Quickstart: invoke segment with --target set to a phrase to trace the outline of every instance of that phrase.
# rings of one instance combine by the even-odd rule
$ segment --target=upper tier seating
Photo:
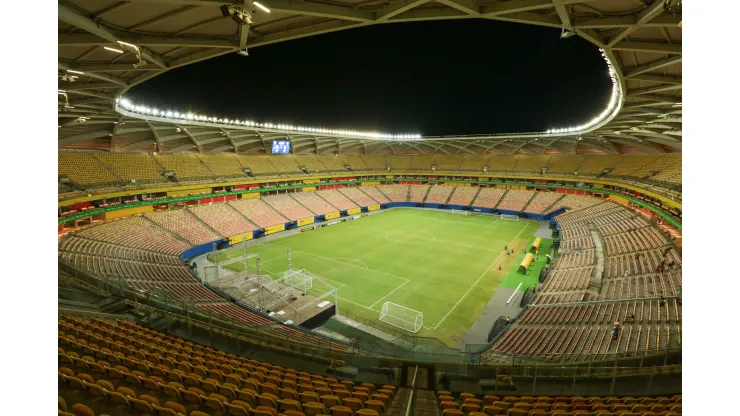
[[[378,190],[388,197],[391,202],[408,202],[409,185],[399,185],[381,185],[377,186]]]
[[[303,192],[292,194],[292,197],[315,214],[316,215],[322,215],[338,211],[338,209],[330,204],[324,199],[319,196],[314,192]]]
[[[259,228],[233,209],[231,205],[221,203],[217,203],[212,205],[198,206],[188,209],[204,222],[223,236],[228,237],[253,231]]]
[[[326,167],[328,171],[335,172],[347,172],[344,162],[337,156],[327,156],[325,157],[317,157],[322,164]]]
[[[515,166],[517,162],[517,158],[514,156],[491,156],[489,160],[489,171],[496,172],[509,172],[513,171]]]
[[[291,155],[279,155],[275,156],[271,156],[267,157],[269,161],[281,175],[287,175],[291,174],[294,175],[298,174],[302,174],[296,161]]]
[[[434,185],[430,187],[425,203],[430,203],[445,204],[450,195],[455,188],[454,186]]]
[[[385,157],[381,156],[360,156],[367,170],[376,171],[384,171],[386,168],[386,162]]]
[[[443,171],[460,171],[461,158],[456,156],[439,156],[436,161],[438,170]]]
[[[324,199],[332,205],[342,211],[355,208],[359,206],[353,202],[342,194],[337,191],[338,190],[326,190],[318,191],[317,195]]]
[[[346,165],[350,165],[353,171],[361,171],[368,170],[364,163],[362,158],[358,156],[348,156],[342,155],[338,158]]]
[[[563,207],[566,207],[575,210],[579,210],[600,203],[601,201],[593,197],[586,196],[580,195],[575,195],[569,194],[564,197],[556,202],[551,208],[547,210],[546,214],[553,212]]]
[[[186,210],[174,210],[148,214],[145,214],[146,217],[169,231],[182,237],[194,245],[198,245],[218,240],[221,238],[209,229],[193,215]]]
[[[587,158],[586,156],[560,155],[552,155],[549,160],[547,173],[550,174],[562,173],[567,175],[571,175],[579,171],[579,168]]]
[[[564,196],[563,194],[554,192],[538,192],[526,208],[525,211],[526,212],[537,214],[543,213],[546,209],[552,205],[558,200]]]
[[[274,195],[261,198],[264,200],[264,201],[291,221],[294,221],[314,216],[310,211],[301,205],[289,195]]]
[[[489,162],[490,156],[461,156],[460,169],[462,171],[467,171],[482,172],[482,166],[489,166]]]
[[[365,207],[378,204],[379,202],[375,200],[364,192],[363,193],[363,189],[369,187],[344,187],[337,190],[356,204],[361,207]]]
[[[601,174],[606,168],[611,168],[620,162],[623,158],[623,156],[600,155],[598,156],[587,157],[580,167],[578,173],[581,175],[590,175],[595,176]]]
[[[516,157],[517,161],[515,166],[513,170],[516,172],[521,172],[534,173],[539,172],[541,168],[546,167],[548,163],[550,157],[542,155],[531,156],[527,155],[521,155]]]
[[[422,203],[430,187],[429,185],[409,185],[409,202]]]
[[[94,155],[107,169],[126,182],[131,182],[131,180],[153,182],[166,182],[162,174],[163,170],[157,163],[152,156],[145,154],[133,154],[119,153],[115,154],[107,153],[100,153]]]
[[[431,171],[431,165],[436,164],[436,156],[411,156],[411,160],[410,169],[412,171],[416,171],[427,172]]]
[[[242,167],[251,169],[252,173],[257,176],[270,176],[277,175],[278,172],[266,156],[258,155],[237,155],[236,158]]]
[[[121,181],[103,166],[92,154],[82,153],[58,152],[58,173],[67,177],[74,182],[80,185],[91,185],[116,183]]]
[[[411,158],[406,156],[386,156],[386,163],[391,165],[393,170],[398,171],[408,171],[410,168]]]
[[[158,155],[154,157],[160,165],[162,165],[166,171],[174,171],[179,179],[183,179],[207,177],[214,177],[213,173],[201,162],[196,155]]]
[[[481,188],[477,196],[473,202],[472,201],[472,206],[487,208],[495,208],[499,202],[506,191],[504,189],[494,188]]]
[[[261,199],[257,198],[245,199],[228,202],[229,204],[252,222],[261,228],[265,228],[274,225],[282,224],[288,222],[288,220]]]
[[[295,159],[296,164],[300,167],[305,167],[308,171],[313,173],[318,172],[325,172],[330,170],[320,161],[323,159],[315,155],[295,155],[291,157]],[[330,160],[332,158],[326,158]]]
[[[244,177],[244,173],[242,171],[242,166],[234,155],[214,155],[200,154],[198,156],[203,163],[207,166],[214,176],[233,177]]]
[[[384,204],[390,202],[390,200],[374,186],[361,186],[361,191],[365,193],[379,203]]]
[[[448,202],[449,205],[456,205],[469,206],[475,197],[477,193],[480,188],[476,187],[468,186],[458,186],[454,188],[454,191]]]
[[[535,193],[534,191],[526,190],[508,190],[504,197],[498,206],[498,209],[505,210],[517,211],[521,211],[527,204],[531,200]]]
[[[92,227],[81,230],[77,235],[94,240],[116,244],[123,246],[175,255],[181,253],[192,246],[173,237],[169,234],[155,226],[154,224],[142,217],[129,217],[122,219],[108,222]]]

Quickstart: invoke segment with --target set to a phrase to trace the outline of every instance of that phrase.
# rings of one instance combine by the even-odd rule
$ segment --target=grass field
[[[280,275],[287,269],[286,248],[292,249],[292,269],[305,269],[338,288],[338,312],[347,311],[377,323],[383,302],[389,301],[424,313],[424,327],[416,335],[435,337],[450,346],[456,345],[474,322],[499,286],[515,288],[521,280],[525,283],[522,290],[532,285],[544,264],[544,251],[534,268],[527,276],[515,271],[522,257],[521,251],[532,239],[538,225],[535,221],[509,221],[490,216],[464,216],[441,212],[410,209],[397,209],[356,220],[251,246],[248,252],[260,255],[263,270]],[[243,250],[237,249],[210,256],[212,262],[221,262],[243,256]],[[237,261],[227,266],[239,271],[243,270],[243,262]],[[507,257],[503,246],[514,247],[515,253]],[[256,270],[253,257],[249,264],[250,270]]]

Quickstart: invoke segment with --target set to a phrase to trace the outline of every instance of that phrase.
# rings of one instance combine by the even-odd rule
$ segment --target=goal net
[[[509,220],[518,221],[519,219],[520,218],[516,215],[504,214],[500,214],[500,219],[503,220]]]
[[[379,320],[386,323],[413,333],[418,332],[423,326],[423,313],[400,305],[389,302],[385,302],[381,310]]]
[[[454,215],[463,215],[467,216],[469,213],[468,211],[453,209],[452,208],[451,213]]]

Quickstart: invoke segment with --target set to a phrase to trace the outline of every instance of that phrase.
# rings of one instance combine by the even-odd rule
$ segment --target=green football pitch
[[[255,270],[254,254],[259,254],[262,270],[278,276],[287,270],[286,248],[291,248],[293,270],[305,269],[338,289],[337,309],[340,314],[344,311],[382,325],[378,320],[383,303],[390,302],[422,312],[424,327],[415,335],[437,338],[449,346],[456,345],[476,320],[499,286],[514,288],[523,281],[522,291],[536,282],[539,271],[544,265],[544,254],[528,275],[515,272],[523,256],[522,249],[533,241],[538,225],[536,221],[511,221],[483,215],[455,215],[445,212],[400,208],[351,221],[250,246],[249,270]],[[235,249],[209,256],[211,262],[221,262],[243,256],[243,250]],[[237,271],[243,271],[244,263],[238,260],[225,266]],[[504,246],[515,249],[515,254],[506,256]],[[549,251],[550,241],[546,240],[545,250]],[[396,334],[400,330],[388,325]]]

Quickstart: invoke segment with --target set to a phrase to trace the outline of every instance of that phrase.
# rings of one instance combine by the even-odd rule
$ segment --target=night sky
[[[170,71],[132,89],[126,96],[136,102],[167,110],[190,111],[213,116],[317,127],[380,131],[388,133],[418,133],[426,136],[441,135],[530,132],[583,123],[601,112],[607,103],[611,88],[606,65],[596,47],[577,36],[561,40],[559,29],[484,20],[445,21],[385,24],[336,32],[249,49],[249,57],[231,54]]]

